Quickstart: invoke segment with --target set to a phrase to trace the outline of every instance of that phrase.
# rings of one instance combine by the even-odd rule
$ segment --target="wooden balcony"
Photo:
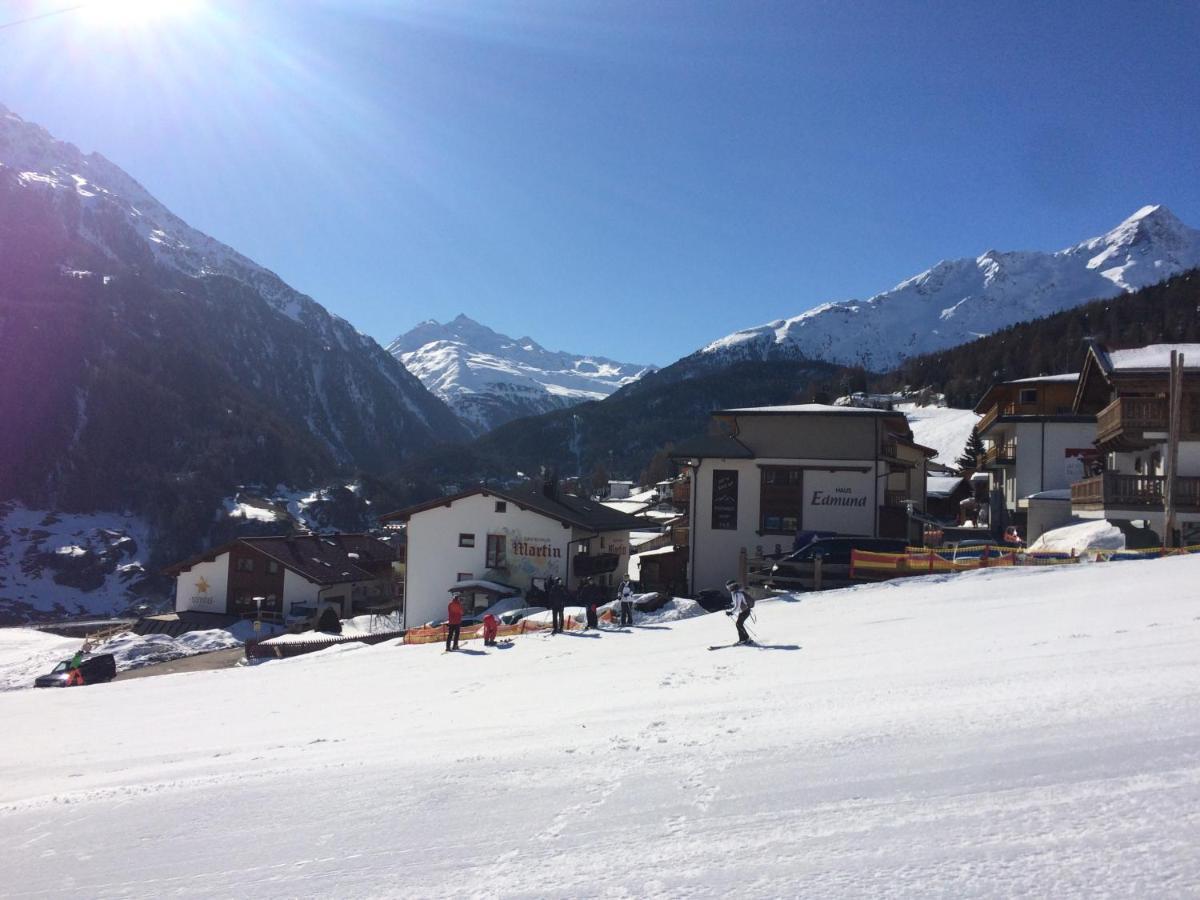
[[[979,459],[981,468],[1000,466],[1014,464],[1016,456],[1016,443],[1012,441],[1005,441],[998,444],[993,444],[987,447]]]
[[[1015,416],[1027,416],[1046,415],[1045,411],[1041,405],[1036,403],[1024,404],[1016,402],[999,403],[992,407],[982,416],[977,425],[980,435],[996,421],[1001,418]]]
[[[1097,417],[1097,445],[1106,445],[1109,449],[1128,451],[1143,449],[1165,439],[1160,437],[1146,438],[1145,432],[1164,434],[1168,429],[1168,399],[1164,397],[1120,397],[1101,410]],[[1182,406],[1181,438],[1185,440],[1195,440],[1200,429],[1200,393],[1184,392]]]
[[[1133,475],[1106,473],[1071,484],[1072,507],[1127,509],[1134,509],[1150,511],[1161,511],[1164,503],[1165,476]],[[1200,477],[1189,477],[1181,476],[1176,479],[1176,507],[1180,510],[1200,510]]]
[[[1168,425],[1168,406],[1166,398],[1127,397],[1116,399],[1097,414],[1097,428],[1096,443],[1133,447],[1144,444],[1143,431],[1166,432]]]

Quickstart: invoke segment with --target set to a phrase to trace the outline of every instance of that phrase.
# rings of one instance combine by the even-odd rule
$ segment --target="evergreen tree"
[[[960,457],[956,460],[956,464],[961,471],[973,470],[978,466],[977,459],[984,451],[983,442],[979,435],[977,428],[973,427]]]

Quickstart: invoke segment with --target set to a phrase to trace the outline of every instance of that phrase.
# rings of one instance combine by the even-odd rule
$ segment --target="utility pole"
[[[1170,368],[1168,386],[1168,438],[1165,471],[1164,502],[1164,546],[1173,548],[1177,545],[1175,540],[1176,518],[1176,479],[1178,464],[1178,447],[1181,429],[1184,357],[1180,351],[1172,350],[1170,356]]]

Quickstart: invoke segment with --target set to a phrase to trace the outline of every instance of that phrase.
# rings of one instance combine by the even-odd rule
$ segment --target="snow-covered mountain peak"
[[[618,362],[603,357],[578,355],[548,350],[528,336],[515,339],[491,329],[462,313],[445,324],[428,319],[394,340],[387,349],[477,431],[485,431],[518,417],[537,414],[588,400],[599,400],[650,371],[653,367]]]
[[[807,358],[883,370],[892,368],[906,357],[958,345],[1012,324],[1037,318],[1093,300],[1140,289],[1200,265],[1200,232],[1181,222],[1165,205],[1146,205],[1104,234],[1056,252],[988,250],[976,257],[941,261],[930,268],[869,299],[821,303],[796,316],[737,331],[702,348],[695,357],[714,366],[741,359]]]

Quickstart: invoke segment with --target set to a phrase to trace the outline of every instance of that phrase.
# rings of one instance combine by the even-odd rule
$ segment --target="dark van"
[[[895,539],[860,537],[820,538],[779,560],[772,568],[771,579],[773,586],[787,590],[810,590],[814,588],[815,560],[821,559],[822,589],[844,587],[853,583],[850,577],[851,552],[855,549],[883,553],[904,553],[907,545],[904,540]]]
[[[111,654],[97,654],[83,659],[78,667],[79,675],[73,680],[69,660],[62,661],[50,672],[35,679],[35,687],[65,687],[72,686],[72,681],[86,685],[111,681],[116,673],[115,657]]]

